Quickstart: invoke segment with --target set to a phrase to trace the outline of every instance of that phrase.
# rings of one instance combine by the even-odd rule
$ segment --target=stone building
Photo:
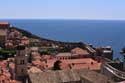
[[[77,58],[81,58],[90,57],[90,53],[85,49],[84,49],[77,47],[71,50],[72,55],[76,57]]]
[[[27,75],[27,58],[25,48],[25,46],[20,45],[18,46],[17,46],[16,50],[17,48],[17,53],[15,57],[15,73],[16,75],[15,74],[16,80],[23,81],[23,83],[25,83],[25,82]]]
[[[10,29],[8,33],[6,44],[11,43],[13,44],[13,48],[14,48],[20,44],[21,42],[22,33],[21,33],[15,29]],[[7,46],[6,48],[8,48]],[[9,42],[8,43],[8,41],[9,41]]]
[[[51,71],[45,72],[33,73],[29,73],[29,76],[28,83],[116,83],[114,82],[105,76],[100,74],[93,71],[92,71],[85,69],[78,69],[80,70],[76,69],[78,70],[67,70]]]
[[[0,46],[3,47],[6,39],[7,38],[8,30],[8,29],[10,25],[8,22],[0,22]]]
[[[0,22],[0,29],[6,29],[10,27],[10,24],[7,22]]]
[[[84,49],[77,47],[71,50],[71,52],[68,52],[58,53],[56,56],[57,59],[63,59],[61,60],[71,59],[75,59],[86,58],[90,57],[90,53],[85,49]]]
[[[28,46],[30,42],[28,37],[24,36],[21,38],[21,43],[26,46]]]

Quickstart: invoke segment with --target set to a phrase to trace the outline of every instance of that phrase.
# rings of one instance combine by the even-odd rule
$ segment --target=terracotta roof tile
[[[71,56],[71,53],[67,52],[68,53],[59,53],[55,56]]]
[[[121,81],[123,82],[117,82],[120,83],[125,83],[125,81]]]
[[[0,25],[9,25],[9,22],[0,22]]]
[[[7,35],[7,31],[3,30],[0,30],[0,36],[6,36]]]
[[[32,66],[28,71],[30,73],[37,73],[42,72],[39,68],[35,67]]]
[[[99,62],[92,60],[94,59],[88,58],[83,58],[81,59],[73,59],[61,60],[64,65],[63,66],[65,66],[65,64],[73,65],[72,66],[72,68],[75,69],[88,68],[91,70],[99,70],[101,65],[101,63],[97,63]],[[47,60],[47,64],[49,68],[50,66],[50,68],[54,66],[53,65],[56,60],[57,59],[50,59],[52,60]],[[63,68],[64,68],[65,67],[63,67]]]
[[[79,55],[85,55],[90,53],[86,52],[88,51],[86,50],[78,47],[73,49],[70,51],[74,54]]]

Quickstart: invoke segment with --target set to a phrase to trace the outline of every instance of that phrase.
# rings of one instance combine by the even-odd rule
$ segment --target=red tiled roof
[[[9,66],[11,69],[15,69],[15,64],[11,62],[9,65]]]
[[[93,70],[100,70],[101,63],[94,63],[96,64],[91,65],[93,64],[76,64],[73,66],[71,67],[74,69],[84,69],[82,68]]]
[[[74,54],[79,55],[85,55],[90,53],[86,52],[88,51],[86,50],[78,47],[73,49],[70,51]]]
[[[41,60],[41,56],[37,55],[33,55],[33,60]]]
[[[33,63],[31,64],[36,65],[43,65],[41,61],[40,60],[36,60],[31,62]]]
[[[86,58],[82,59],[73,59],[61,60],[63,64],[64,63],[72,65],[72,68],[77,69],[85,68],[89,68],[91,70],[99,70],[101,65],[101,63],[97,63],[99,62],[92,60],[94,59],[89,58]],[[57,59],[50,59],[52,60],[47,60],[47,63],[48,67],[53,67],[53,65],[56,60]],[[74,64],[74,65],[73,66],[73,64]]]
[[[42,70],[46,69],[45,68],[45,64],[39,60],[34,60],[36,61],[32,61],[33,66],[34,66]]]
[[[24,36],[20,39],[24,40],[28,40],[28,37]]]
[[[63,61],[67,63],[83,63],[84,64],[94,62],[92,63],[97,63],[97,62],[90,58],[84,58],[80,59],[74,59],[62,60]]]
[[[121,81],[123,82],[117,82],[120,83],[125,83],[125,81]]]
[[[11,77],[10,71],[9,73],[8,70],[6,68],[8,63],[7,60],[2,60],[4,61],[0,61],[0,66],[2,71],[0,75],[0,83],[2,82],[3,83],[2,81],[4,81],[4,83],[22,83],[22,82],[14,80],[11,80],[10,76]],[[11,63],[12,64],[9,64],[10,67],[15,65]]]
[[[68,53],[59,53],[55,56],[71,56],[71,53],[67,52]]]
[[[51,55],[42,55],[42,59],[46,59],[46,60],[51,58],[53,56]]]
[[[31,67],[28,71],[30,73],[37,73],[42,72],[39,68],[35,67]]]
[[[66,63],[62,62],[61,64],[60,62],[60,67],[62,70],[69,69],[69,65]]]
[[[6,68],[7,64],[7,61],[5,59],[4,61],[0,61],[0,65],[2,68]]]
[[[7,31],[5,30],[0,30],[0,35],[2,36],[6,36],[7,35]]]
[[[0,25],[9,25],[9,22],[0,22]]]

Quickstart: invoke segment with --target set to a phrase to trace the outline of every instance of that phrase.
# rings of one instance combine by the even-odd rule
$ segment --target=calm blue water
[[[122,47],[125,46],[125,37],[124,39],[125,31],[125,21],[110,21],[92,20],[0,20],[3,21],[9,21],[12,25],[17,27],[20,28],[27,30],[39,36],[51,39],[63,41],[81,41],[87,43],[93,44],[95,46],[112,46],[115,52],[114,54],[114,58],[119,57],[121,57],[120,56],[119,52]]]

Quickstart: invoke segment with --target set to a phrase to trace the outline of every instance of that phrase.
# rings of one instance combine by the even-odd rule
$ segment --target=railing
[[[119,78],[124,79],[125,79],[125,72],[123,72],[119,70],[118,70],[115,68],[111,66],[107,63],[102,66],[114,75]]]
[[[95,53],[96,51],[92,48],[90,46],[86,46],[86,47],[90,52]]]
[[[105,58],[103,59],[107,62],[113,62],[111,59]]]

